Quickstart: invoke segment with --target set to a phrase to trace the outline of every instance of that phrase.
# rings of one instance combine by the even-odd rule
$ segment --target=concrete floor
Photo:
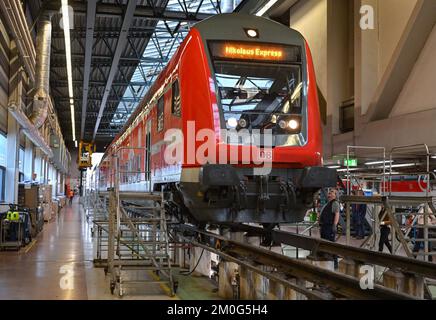
[[[100,300],[121,299],[115,295],[111,295],[109,288],[109,277],[105,275],[103,269],[94,268],[93,263],[95,245],[90,231],[90,227],[76,199],[72,206],[67,206],[49,223],[45,224],[43,232],[29,245],[18,252],[0,252],[0,299],[10,299],[14,300],[27,299],[81,299]],[[167,294],[168,289],[165,285],[151,284],[128,290],[122,299],[144,299],[153,300],[182,299],[196,300],[219,299],[215,286],[212,281],[205,277],[180,275],[177,269],[173,272],[179,284],[177,295],[171,299]],[[353,239],[351,244],[359,247],[362,241]],[[283,227],[284,230],[295,231],[292,227]],[[340,237],[339,242],[345,242],[345,237]],[[311,235],[317,237],[317,229]],[[150,273],[143,275],[153,277]],[[281,251],[279,247],[273,251]],[[292,256],[296,252],[288,252]],[[436,291],[435,287],[430,288]]]
[[[67,206],[50,222],[45,224],[43,232],[39,234],[35,241],[18,252],[0,252],[0,299],[10,299],[14,300],[27,299],[41,300],[46,299],[88,299],[92,300],[109,299],[119,299],[118,297],[110,294],[109,285],[109,277],[105,277],[103,269],[94,268],[93,263],[94,244],[91,235],[90,228],[76,198],[72,206]],[[218,299],[214,284],[208,279],[204,277],[188,277],[177,274],[179,270],[175,270],[175,276],[179,283],[178,293],[174,298],[170,298],[167,294],[164,286],[156,284],[147,285],[137,290],[128,290],[123,299]]]

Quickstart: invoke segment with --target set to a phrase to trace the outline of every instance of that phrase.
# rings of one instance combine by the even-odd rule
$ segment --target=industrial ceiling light
[[[259,16],[261,16],[273,6],[278,0],[270,0],[254,15]]]
[[[384,161],[379,161],[367,162],[364,164],[368,166],[372,165],[376,165],[389,164],[395,162],[392,160],[388,160]]]
[[[73,140],[76,141],[75,126],[75,122],[74,101],[72,75],[71,51],[70,28],[69,19],[70,19],[69,15],[68,0],[61,0],[61,5],[62,17],[64,33],[65,42],[66,64],[67,69],[68,89],[70,102],[70,106],[72,127],[72,132]]]
[[[400,164],[390,166],[393,168],[411,167],[418,165],[415,163],[404,163],[406,164]]]
[[[389,167],[392,168],[397,168],[412,167],[418,165],[415,163],[405,163],[401,164],[397,164],[388,166],[389,169]],[[382,168],[384,167],[379,167]]]
[[[336,171],[338,172],[349,172],[361,170],[358,168],[350,168],[348,169],[340,169]]]
[[[74,116],[75,112],[74,108],[74,104],[71,104],[70,107],[71,116],[72,126],[72,133],[74,142],[76,140],[75,127],[75,118]]]

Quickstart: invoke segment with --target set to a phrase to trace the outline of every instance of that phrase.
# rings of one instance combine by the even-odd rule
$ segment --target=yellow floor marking
[[[159,283],[159,285],[164,292],[168,295],[171,296],[171,290],[169,286],[165,283]],[[151,271],[149,273],[155,281],[159,281],[161,280],[160,277],[155,274],[155,272]],[[175,298],[176,296],[177,295],[173,295],[175,296],[171,298]]]
[[[25,250],[26,255],[35,244],[37,241],[35,238],[27,247]]]

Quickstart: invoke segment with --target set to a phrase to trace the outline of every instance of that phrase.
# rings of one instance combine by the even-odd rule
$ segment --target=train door
[[[148,191],[151,192],[151,120],[148,120],[146,124],[145,133],[146,131],[145,148],[145,179],[148,183]]]

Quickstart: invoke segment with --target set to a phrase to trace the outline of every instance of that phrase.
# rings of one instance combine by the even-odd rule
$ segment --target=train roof
[[[210,17],[195,24],[192,28],[197,30],[205,43],[210,40],[249,41],[261,43],[278,43],[292,45],[301,45],[304,49],[305,43],[305,39],[299,32],[284,25],[269,19],[252,15],[240,13],[225,13]],[[161,75],[165,73],[172,59],[170,61],[161,72],[142,99],[121,130],[114,138],[108,147],[103,157],[105,158],[110,148],[122,135],[133,122],[140,113],[143,106],[143,100],[151,98],[150,94],[154,92],[156,83],[159,82]],[[245,29],[254,29],[258,31],[258,38],[249,38],[246,33]],[[175,52],[173,57],[176,56],[180,48],[185,45],[185,40],[190,36],[188,35]]]
[[[285,44],[300,45],[304,46],[304,38],[299,32],[284,25],[269,19],[252,15],[237,13],[227,13],[213,16],[195,24],[194,28],[199,31],[204,40],[247,40],[262,43],[280,43]],[[258,38],[249,38],[244,29],[256,29],[258,32]]]

